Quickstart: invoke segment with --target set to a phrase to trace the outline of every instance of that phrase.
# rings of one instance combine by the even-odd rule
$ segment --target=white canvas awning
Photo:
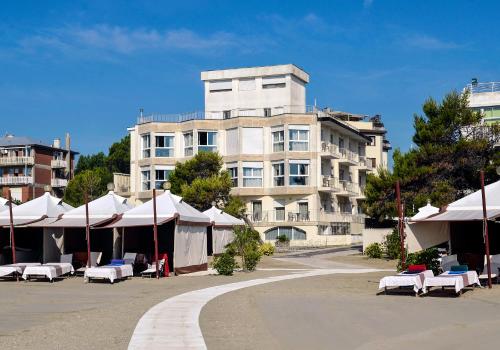
[[[0,212],[7,211],[9,208],[9,201],[7,199],[0,197]],[[16,205],[12,203],[12,207],[16,207]]]
[[[101,224],[113,219],[134,207],[129,204],[126,198],[116,195],[112,190],[109,193],[88,203],[89,221],[90,226]],[[68,211],[58,220],[49,224],[50,227],[86,227],[86,213],[85,204],[72,210]]]
[[[211,208],[203,212],[203,214],[207,215],[210,219],[214,226],[234,226],[243,225],[246,223],[241,219],[239,219],[230,215],[219,209],[213,206]]]
[[[170,191],[167,191],[156,197],[157,211],[157,223],[161,224],[177,218],[184,223],[191,223],[202,224],[208,227],[211,223],[209,217],[199,211],[183,201],[181,197],[171,194]],[[153,200],[149,200],[149,201],[130,210],[123,214],[121,218],[116,222],[107,227],[121,227],[144,226],[150,226],[154,224],[153,211]]]
[[[483,216],[482,197],[481,190],[479,190],[454,202],[448,205],[445,211],[439,214],[431,216],[422,221],[472,221],[483,220]],[[500,217],[500,181],[498,181],[489,185],[485,186],[485,195],[486,201],[487,217],[490,221]]]
[[[69,210],[74,208],[65,203],[60,199],[52,196],[47,192],[41,196],[18,206],[13,209],[13,217],[14,225],[24,225],[37,222],[47,218],[57,218]],[[0,214],[0,226],[8,226],[10,223],[9,211],[2,211]]]
[[[410,221],[416,221],[424,219],[432,215],[439,213],[439,208],[432,206],[428,201],[427,205],[418,209],[418,213],[412,217],[411,217]]]

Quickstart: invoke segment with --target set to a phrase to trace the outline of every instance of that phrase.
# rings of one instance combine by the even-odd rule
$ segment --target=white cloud
[[[441,50],[456,49],[462,46],[453,42],[449,42],[441,40],[435,37],[430,36],[421,34],[416,35],[412,35],[408,36],[404,39],[405,44],[412,47],[429,50]]]

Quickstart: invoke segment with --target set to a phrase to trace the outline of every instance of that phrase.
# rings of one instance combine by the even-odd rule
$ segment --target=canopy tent
[[[209,217],[184,202],[181,197],[171,194],[169,190],[156,197],[157,213],[157,224],[161,226],[158,241],[169,242],[164,244],[168,254],[172,261],[169,265],[177,274],[203,270],[207,269],[207,232],[206,227],[211,224]],[[153,199],[126,212],[115,222],[106,227],[121,227],[125,228],[124,240],[127,241],[129,234],[135,235],[136,242],[150,240],[153,235],[152,230],[144,228],[154,226]],[[173,236],[173,242],[170,244],[169,237],[164,236]]]
[[[435,207],[430,204],[430,201],[428,201],[426,206],[419,208],[417,214],[410,218],[410,221],[416,221],[424,219],[432,215],[439,213],[439,208]]]
[[[0,197],[0,212],[7,211],[8,211],[9,207],[9,201],[7,199]],[[16,205],[12,203],[12,207],[15,207]]]
[[[234,217],[213,206],[211,208],[203,212],[203,214],[207,215],[212,223],[212,227],[209,227],[207,233],[207,254],[210,255],[223,253],[224,247],[234,239],[233,226],[240,226],[246,223],[242,220]]]

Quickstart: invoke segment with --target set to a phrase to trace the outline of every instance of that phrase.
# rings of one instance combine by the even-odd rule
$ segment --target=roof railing
[[[488,82],[486,83],[468,84],[466,88],[472,93],[477,93],[496,92],[500,92],[500,82]]]

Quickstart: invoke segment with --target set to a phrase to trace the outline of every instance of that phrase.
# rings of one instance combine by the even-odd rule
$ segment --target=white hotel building
[[[386,131],[378,117],[369,120],[365,117],[306,106],[306,87],[310,76],[298,67],[289,64],[273,66],[232,69],[202,72],[201,77],[205,87],[205,112],[174,115],[140,115],[137,125],[129,129],[131,136],[131,178],[116,176],[117,190],[139,202],[151,199],[153,187],[160,189],[177,161],[187,160],[200,150],[220,152],[233,181],[232,194],[242,197],[247,206],[248,218],[264,240],[273,241],[279,233],[290,237],[292,246],[347,244],[358,240],[364,226],[364,216],[360,210],[367,173],[387,165],[387,155],[390,145],[385,138]]]

